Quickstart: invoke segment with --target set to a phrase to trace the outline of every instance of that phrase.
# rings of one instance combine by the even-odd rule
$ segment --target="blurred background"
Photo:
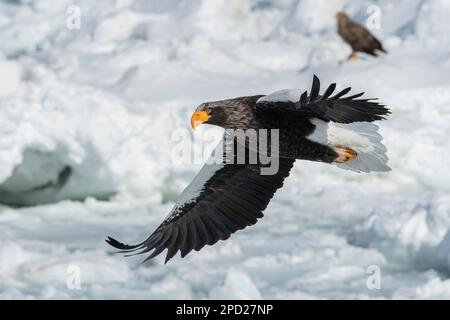
[[[211,298],[290,299],[338,298],[351,299],[450,298],[450,42],[450,2],[446,0],[384,0],[374,1],[326,0],[107,0],[91,1],[9,0],[0,4],[0,299],[31,298],[85,298],[202,299]],[[130,243],[142,242],[170,211],[177,197],[199,169],[201,165],[173,163],[173,130],[189,127],[188,118],[196,106],[205,101],[271,92],[287,88],[309,89],[313,73],[318,75],[324,86],[335,81],[340,89],[349,86],[387,104],[393,113],[389,120],[379,123],[393,171],[386,174],[356,174],[321,164],[298,161],[283,189],[278,192],[258,224],[236,234],[227,241],[164,264],[162,256],[143,266],[142,256],[130,258],[115,254],[103,240],[109,235]],[[363,25],[374,12],[379,12],[379,28],[372,30],[390,53],[380,58],[359,55],[359,60],[346,62],[351,50],[337,35],[335,13],[341,9]]]

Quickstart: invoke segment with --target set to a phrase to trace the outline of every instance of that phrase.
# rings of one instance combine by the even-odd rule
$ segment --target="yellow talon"
[[[358,153],[351,149],[342,147],[335,147],[335,151],[338,153],[339,157],[335,159],[335,161],[333,162],[339,163],[343,163],[356,159]]]
[[[352,53],[348,58],[349,61],[353,60],[357,60],[358,59],[357,52],[352,52]]]

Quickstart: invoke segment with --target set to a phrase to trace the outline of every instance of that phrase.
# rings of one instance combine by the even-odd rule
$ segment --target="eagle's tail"
[[[382,47],[378,48],[380,49],[376,49],[378,50],[384,53],[384,54],[388,54],[388,51],[386,50]]]
[[[340,157],[334,164],[343,169],[359,172],[383,172],[390,171],[390,167],[387,164],[388,158],[386,155],[387,148],[382,144],[382,137],[378,132],[378,126],[372,123],[364,122],[355,122],[348,124],[329,123],[327,132],[328,138],[328,145],[336,150]]]

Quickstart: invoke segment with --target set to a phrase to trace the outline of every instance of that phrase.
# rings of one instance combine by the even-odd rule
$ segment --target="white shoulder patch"
[[[285,89],[283,90],[277,91],[266,96],[260,98],[257,102],[257,103],[262,102],[298,102],[300,99],[301,92],[297,89]]]
[[[224,164],[214,162],[217,160],[212,154],[210,157],[201,169],[188,186],[184,189],[176,203],[174,207],[167,216],[165,220],[174,218],[178,215],[181,208],[190,203],[194,202],[204,189],[206,184],[216,173],[218,171],[224,167]]]

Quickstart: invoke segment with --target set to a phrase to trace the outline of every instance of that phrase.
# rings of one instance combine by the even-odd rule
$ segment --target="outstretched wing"
[[[257,107],[261,110],[290,113],[311,118],[317,118],[327,122],[331,121],[336,123],[369,122],[386,119],[383,117],[391,112],[385,106],[375,101],[377,99],[358,99],[365,93],[361,93],[345,96],[351,91],[350,87],[335,94],[336,84],[334,83],[329,86],[322,95],[319,94],[320,90],[320,82],[317,76],[314,75],[312,87],[310,94],[306,91],[299,95],[291,90],[282,90],[261,98],[257,101]]]
[[[123,244],[112,238],[106,240],[110,245],[125,252],[139,251],[137,254],[153,251],[144,261],[152,259],[167,248],[166,263],[180,250],[182,258],[193,250],[199,251],[206,245],[213,245],[219,240],[226,240],[235,232],[256,223],[258,219],[263,217],[263,211],[269,203],[277,189],[281,188],[284,180],[289,174],[295,160],[279,158],[279,171],[274,175],[261,175],[262,164],[240,164],[224,163],[216,164],[207,162],[191,183],[183,192],[178,202],[164,221],[144,242],[132,246]]]

